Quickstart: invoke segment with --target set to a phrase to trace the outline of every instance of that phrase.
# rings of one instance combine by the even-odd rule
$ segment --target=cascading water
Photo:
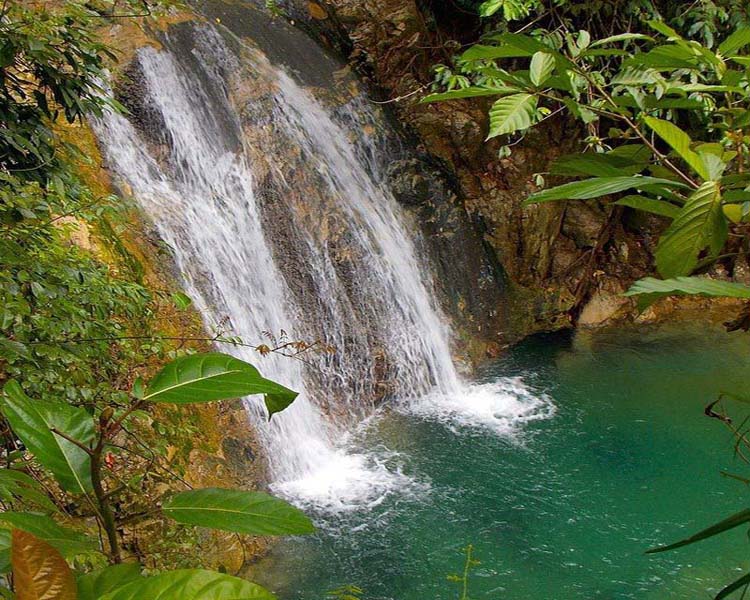
[[[301,392],[294,404],[267,424],[260,403],[247,403],[265,447],[275,488],[304,501],[340,506],[350,506],[406,481],[391,465],[389,470],[373,456],[344,451],[340,424],[356,422],[371,413],[375,399],[393,398],[420,411],[450,412],[467,399],[451,357],[449,328],[434,299],[428,270],[422,263],[396,201],[383,182],[374,134],[350,138],[347,131],[373,131],[378,121],[360,97],[329,110],[281,68],[271,65],[263,55],[230,39],[231,44],[211,26],[188,26],[162,50],[143,48],[136,57],[144,88],[142,105],[148,107],[147,125],[111,113],[95,124],[110,166],[131,190],[171,249],[186,289],[211,329],[224,329],[248,339],[285,329],[296,338],[324,340],[337,350],[312,366],[273,354],[259,363],[263,374]],[[470,393],[483,418],[495,418],[499,401],[503,407],[510,397],[477,387]],[[225,350],[257,363],[255,351],[232,346]],[[533,401],[512,408],[516,413],[537,414]],[[188,38],[189,52],[173,49]]]

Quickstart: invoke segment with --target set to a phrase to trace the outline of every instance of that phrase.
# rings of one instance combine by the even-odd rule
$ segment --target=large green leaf
[[[538,203],[557,200],[590,199],[616,193],[633,188],[637,189],[649,185],[661,185],[675,187],[686,187],[671,180],[636,175],[634,176],[600,177],[574,182],[532,193],[523,204]]]
[[[314,529],[312,522],[302,511],[284,501],[262,492],[252,492],[213,488],[178,493],[163,505],[163,512],[178,522],[245,534],[262,535],[292,535],[313,533]]]
[[[564,176],[583,176],[606,177],[629,176],[640,172],[645,166],[646,162],[638,162],[617,155],[593,153],[583,153],[564,156],[554,162],[550,170],[552,174]]]
[[[727,57],[735,53],[742,48],[750,43],[750,28],[746,27],[742,27],[734,32],[721,43],[718,48],[718,51],[722,56]]]
[[[632,208],[671,218],[675,218],[679,212],[680,208],[673,204],[664,200],[659,200],[643,196],[635,195],[628,195],[617,200],[615,204]]]
[[[49,512],[57,512],[57,508],[47,495],[44,492],[38,482],[37,482],[24,472],[8,468],[0,469],[0,498],[9,503],[17,499],[32,504]]]
[[[531,94],[521,93],[507,96],[499,99],[494,103],[489,112],[490,124],[488,139],[501,135],[529,128],[532,124],[537,105],[537,97]]]
[[[198,569],[188,569],[168,572],[151,577],[139,579],[102,596],[97,600],[275,600],[275,596],[260,586],[249,581],[220,573]]]
[[[745,509],[713,525],[685,539],[679,541],[675,543],[651,549],[646,552],[648,554],[657,553],[671,550],[701,541],[719,534],[744,524],[750,521],[750,509]]]
[[[495,87],[471,87],[440,93],[436,93],[425,96],[420,102],[427,103],[467,98],[504,95],[520,91],[518,88],[506,86],[497,86]]]
[[[604,38],[591,43],[590,47],[595,47],[612,43],[623,41],[639,40],[654,41],[652,37],[644,34],[634,33],[622,33]]]
[[[741,285],[737,283],[713,280],[702,277],[683,277],[661,280],[653,278],[645,278],[635,282],[624,295],[629,296],[638,296],[638,307],[642,310],[660,298],[678,295],[696,295],[717,297],[750,298],[750,286]]]
[[[229,355],[218,353],[206,353],[182,357],[166,365],[151,381],[142,399],[154,402],[166,402],[179,404],[214,401],[265,393],[268,411],[270,416],[289,405],[296,398],[297,393],[273,381],[263,378],[255,367]]]
[[[697,173],[704,179],[710,179],[709,172],[700,155],[690,148],[691,140],[689,136],[677,126],[668,121],[651,117],[645,117],[646,124],[660,137]]]
[[[700,254],[707,248],[711,256],[716,256],[721,250],[727,237],[727,221],[722,211],[720,189],[717,182],[710,181],[705,183],[691,195],[660,239],[656,251],[656,262],[659,273],[666,278],[688,275],[696,268]]]
[[[537,51],[532,57],[530,65],[529,73],[531,81],[535,86],[541,86],[551,75],[555,67],[555,59],[553,55],[547,52],[541,51]]]
[[[82,575],[77,578],[78,593],[78,600],[99,600],[102,596],[128,584],[132,582],[140,579],[141,567],[138,563],[122,563],[124,564],[113,565]]]
[[[61,553],[65,558],[71,558],[77,555],[96,551],[96,543],[77,531],[63,527],[58,524],[48,516],[40,513],[27,513],[7,511],[0,513],[0,523],[30,533],[49,544]]]
[[[2,399],[2,411],[15,433],[41,465],[49,469],[64,489],[74,493],[86,493],[92,490],[90,471],[90,458],[86,451],[51,431],[55,429],[86,445],[93,441],[95,435],[93,419],[84,409],[63,403],[32,400],[26,396],[17,382],[9,380],[4,389],[5,395]]]

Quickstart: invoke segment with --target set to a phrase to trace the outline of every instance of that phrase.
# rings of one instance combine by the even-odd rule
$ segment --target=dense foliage
[[[111,256],[105,264],[98,255],[112,250],[98,246],[100,239],[111,240],[121,202],[114,197],[97,195],[78,177],[76,165],[88,159],[57,133],[66,126],[107,110],[123,110],[100,87],[105,67],[117,58],[99,39],[97,27],[114,19],[150,15],[154,2],[35,2],[6,0],[0,9],[0,348],[0,415],[3,468],[0,472],[0,576],[0,596],[7,597],[13,588],[18,600],[121,598],[273,598],[271,594],[253,583],[205,570],[181,570],[144,578],[130,548],[123,548],[123,524],[154,512],[149,503],[164,501],[162,514],[178,523],[253,535],[303,534],[312,531],[311,523],[300,511],[267,494],[214,489],[191,490],[156,499],[145,494],[166,449],[167,439],[145,449],[151,456],[142,457],[144,442],[137,433],[145,424],[162,433],[170,428],[147,414],[154,403],[208,402],[252,394],[265,394],[269,415],[286,408],[297,394],[261,376],[253,366],[222,354],[187,354],[168,364],[146,385],[134,375],[177,354],[156,333],[157,300],[139,280],[139,271]],[[172,296],[178,309],[186,309],[190,300],[178,292]],[[100,533],[99,540],[91,537],[93,524]],[[167,475],[176,481],[180,476],[167,468]]]
[[[525,33],[493,32],[457,57],[457,71],[438,69],[438,84],[446,90],[424,98],[426,102],[485,96],[497,97],[489,112],[489,137],[517,136],[553,116],[564,112],[581,122],[581,138],[587,152],[561,158],[552,167],[552,176],[589,178],[530,194],[527,203],[608,197],[613,209],[618,206],[654,213],[672,221],[662,235],[655,253],[657,271],[665,278],[683,277],[705,268],[722,254],[737,255],[745,245],[743,225],[750,215],[750,176],[747,172],[750,143],[750,28],[744,24],[745,10],[728,13],[725,27],[738,26],[713,48],[684,36],[661,20],[651,20],[596,40],[588,30],[572,30],[567,27],[579,17],[573,4],[561,2],[554,6],[568,14],[555,29],[536,28]],[[485,2],[481,9],[486,15],[509,7],[508,2]],[[529,17],[538,3],[525,3],[526,9],[512,18]],[[537,18],[556,19],[554,10]],[[727,247],[729,230],[736,236]],[[501,153],[510,153],[510,146],[503,146]],[[536,184],[545,185],[541,173]],[[661,293],[653,289],[649,300]]]

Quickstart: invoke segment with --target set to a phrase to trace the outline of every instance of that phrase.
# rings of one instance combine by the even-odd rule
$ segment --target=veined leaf
[[[615,204],[632,208],[671,218],[675,218],[679,212],[680,208],[673,204],[664,200],[659,200],[637,195],[628,195],[617,200]]]
[[[727,237],[727,222],[722,211],[720,189],[716,182],[710,181],[705,183],[691,195],[669,227],[661,237],[656,250],[656,263],[660,274],[667,278],[690,274],[696,267],[700,253],[707,248],[712,256],[718,255]]]
[[[622,67],[646,67],[658,70],[689,69],[692,70],[698,69],[699,63],[695,55],[685,48],[681,46],[673,45],[666,45],[662,46],[657,46],[648,52],[637,54],[623,61]]]
[[[143,399],[154,402],[167,402],[179,404],[214,401],[259,394],[271,396],[270,402],[266,402],[270,417],[277,412],[282,400],[288,405],[296,398],[297,393],[273,381],[263,378],[255,367],[241,360],[222,353],[206,353],[182,357],[168,364],[150,382]]]
[[[11,552],[12,568],[17,600],[77,600],[77,590],[74,576],[65,560],[57,550],[42,540],[27,532],[16,529],[12,530],[12,548]]]
[[[9,468],[0,470],[0,498],[11,504],[16,498],[33,504],[49,512],[57,512],[57,508],[47,495],[43,492],[40,486],[37,482],[24,472]]]
[[[651,549],[646,552],[648,554],[667,551],[687,545],[695,543],[714,536],[744,524],[750,521],[750,509],[745,509],[720,522],[676,543]]]
[[[251,535],[295,535],[312,533],[314,529],[312,522],[302,511],[282,500],[265,493],[213,488],[178,493],[163,505],[163,512],[178,522]]]
[[[440,93],[429,94],[420,100],[421,103],[427,103],[476,97],[493,96],[498,96],[518,92],[518,88],[506,86],[498,87],[472,87]]]
[[[529,71],[531,82],[536,86],[541,86],[551,75],[555,67],[555,58],[549,53],[542,51],[537,51],[532,57]]]
[[[496,101],[489,112],[490,122],[490,127],[487,139],[525,129],[531,126],[533,122],[533,118],[537,105],[537,99],[535,95],[524,93],[507,96]]]
[[[190,307],[192,303],[192,299],[184,293],[180,292],[176,292],[172,294],[172,299],[176,307],[180,310],[185,310]]]
[[[661,297],[677,295],[697,295],[715,297],[750,298],[750,287],[738,283],[714,280],[703,277],[682,277],[661,280],[649,277],[636,281],[624,295],[629,296],[648,296],[649,303]]]
[[[586,175],[598,177],[614,177],[628,175],[633,175],[639,172],[646,166],[646,162],[636,161],[625,157],[612,154],[603,154],[588,152],[589,153],[566,155],[556,160],[551,167],[551,173],[564,176],[579,176]]]
[[[0,513],[0,523],[4,523],[13,528],[27,532],[44,541],[61,553],[66,558],[71,558],[77,555],[96,551],[96,544],[85,536],[74,530],[60,526],[48,516],[40,513],[28,513],[7,511]]]
[[[137,563],[122,563],[124,564],[113,565],[82,575],[77,578],[78,595],[78,600],[99,600],[102,596],[141,578],[141,566]]]
[[[750,43],[750,28],[746,27],[742,27],[734,32],[721,43],[718,48],[718,53],[723,56],[727,57],[735,53]]]
[[[188,569],[167,572],[156,576],[139,579],[102,596],[97,600],[254,600],[275,600],[275,596],[260,586],[246,580],[216,572],[198,569]]]
[[[681,184],[670,180],[637,175],[635,176],[600,177],[569,183],[552,188],[532,193],[523,204],[537,203],[558,200],[590,199],[615,193],[634,188],[650,185],[661,185],[675,187],[686,187]]]
[[[704,179],[710,179],[709,171],[700,156],[690,148],[691,140],[689,136],[678,127],[670,122],[652,117],[645,117],[646,124],[674,150],[697,173]]]
[[[11,571],[11,529],[4,529],[0,528],[0,574],[4,574]]]
[[[55,429],[84,444],[89,444],[95,437],[93,418],[83,409],[65,403],[49,402],[38,400],[33,401],[25,395],[19,384],[10,380],[4,387],[5,396],[2,400],[2,412],[19,438],[41,464],[50,470],[64,489],[74,493],[86,493],[91,491],[90,458],[86,452],[71,442],[51,431]]]
[[[622,33],[604,38],[591,43],[590,47],[595,47],[622,41],[639,40],[655,41],[652,37],[644,34],[632,33]]]

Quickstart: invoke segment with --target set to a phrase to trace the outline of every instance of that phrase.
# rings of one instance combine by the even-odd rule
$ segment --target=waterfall
[[[266,450],[274,488],[302,500],[345,507],[404,483],[402,474],[361,453],[346,451],[344,429],[372,412],[375,401],[387,398],[417,405],[426,398],[457,398],[462,388],[451,356],[450,329],[435,300],[428,267],[417,250],[416,234],[385,184],[377,136],[378,118],[359,95],[330,109],[281,67],[274,66],[259,52],[228,41],[214,27],[190,25],[159,49],[143,47],[136,58],[141,80],[140,116],[109,114],[94,123],[108,164],[125,189],[132,193],[171,250],[185,288],[210,330],[224,330],[253,342],[264,332],[287,332],[292,339],[321,340],[335,348],[334,354],[310,358],[312,365],[274,354],[261,359],[255,350],[229,346],[221,349],[258,365],[263,374],[301,393],[292,406],[268,423],[261,402],[251,399],[246,404]]]

